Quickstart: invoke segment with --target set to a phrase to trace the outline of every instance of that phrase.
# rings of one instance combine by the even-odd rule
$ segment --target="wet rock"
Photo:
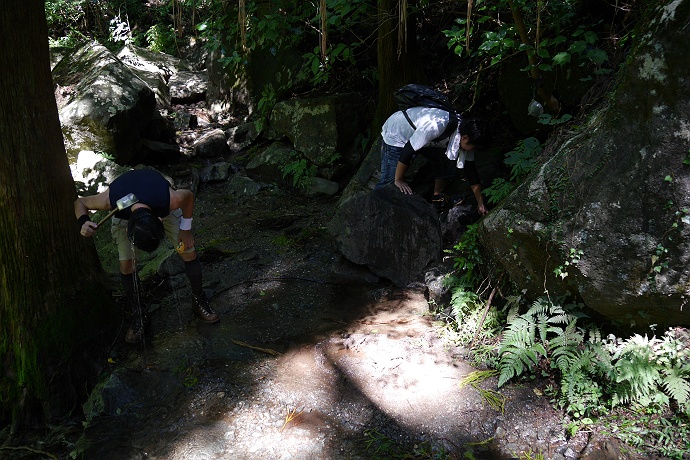
[[[334,195],[338,192],[339,188],[338,183],[319,177],[314,177],[307,180],[306,185],[300,190],[305,196],[312,197],[326,195]]]
[[[239,174],[234,174],[229,183],[229,192],[238,195],[245,195],[252,196],[257,195],[262,188],[262,185],[256,182],[250,178]]]
[[[231,151],[240,151],[250,146],[256,139],[259,135],[256,123],[250,122],[233,127],[225,131],[225,133],[228,140],[228,145]]]
[[[270,144],[268,147],[257,154],[247,163],[246,168],[248,175],[261,179],[268,182],[278,182],[283,181],[283,173],[280,167],[287,163],[294,153],[294,149],[287,143],[277,141]]]

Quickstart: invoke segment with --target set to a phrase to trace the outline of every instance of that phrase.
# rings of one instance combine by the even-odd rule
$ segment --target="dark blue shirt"
[[[154,215],[161,218],[167,216],[170,211],[170,184],[160,173],[152,169],[137,169],[125,173],[115,179],[110,185],[109,194],[109,198],[112,209],[116,209],[118,200],[132,192],[137,198],[139,203],[145,204],[151,208]],[[116,217],[128,220],[131,215],[131,207],[113,214]]]

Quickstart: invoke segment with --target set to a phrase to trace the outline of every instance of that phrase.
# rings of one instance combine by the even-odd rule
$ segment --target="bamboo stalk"
[[[467,10],[466,33],[466,51],[469,57],[470,51],[470,35],[471,21],[471,17],[473,6],[473,0],[467,0]]]
[[[320,10],[321,15],[320,34],[321,38],[320,42],[321,60],[323,66],[325,67],[328,65],[327,60],[327,17],[326,0],[320,0]]]
[[[397,53],[399,58],[407,49],[407,0],[399,0],[398,5],[399,9],[398,42],[398,46]]]
[[[246,11],[245,0],[239,0],[238,7],[238,27],[240,34],[241,45],[243,50],[246,51],[247,47],[246,32]]]
[[[517,30],[523,44],[533,48],[534,52],[531,53],[527,52],[530,65],[530,73],[532,78],[536,83],[540,78],[540,73],[537,67],[538,64],[536,52],[538,48],[538,43],[533,43],[529,36],[525,23],[519,10],[515,7],[514,0],[507,0],[510,7]],[[560,103],[553,95],[553,93],[542,86],[538,86],[536,90],[550,111],[558,113],[561,107]]]

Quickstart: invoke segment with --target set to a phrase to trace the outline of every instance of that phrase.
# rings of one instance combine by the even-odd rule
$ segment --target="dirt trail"
[[[212,306],[223,315],[218,325],[205,325],[192,317],[185,275],[155,276],[145,283],[144,301],[151,306],[151,328],[143,344],[129,345],[118,339],[110,355],[114,362],[106,367],[107,378],[85,407],[96,416],[85,421],[77,409],[73,419],[39,442],[62,458],[178,460],[199,459],[270,459],[507,458],[539,452],[547,459],[592,459],[637,458],[621,454],[615,442],[604,442],[594,430],[566,440],[560,414],[551,407],[537,382],[501,387],[498,406],[492,407],[476,388],[460,383],[474,369],[463,360],[463,350],[442,341],[420,285],[399,290],[340,260],[324,228],[333,213],[336,198],[306,198],[269,188],[254,196],[233,196],[225,183],[204,186],[197,195],[195,231]],[[11,459],[35,458],[22,451],[4,452]],[[494,377],[481,384],[482,389],[497,391]]]
[[[196,226],[205,278],[213,307],[223,315],[220,325],[199,324],[190,314],[185,284],[179,278],[150,282],[149,301],[155,303],[151,330],[144,345],[133,347],[121,346],[122,361],[113,369],[111,393],[106,390],[104,415],[93,420],[82,439],[84,458],[211,459],[332,459],[398,458],[415,453],[412,458],[467,458],[468,453],[487,459],[518,457],[525,453],[542,453],[547,459],[604,458],[635,458],[621,455],[615,443],[602,444],[592,432],[565,439],[561,416],[539,391],[539,384],[506,386],[499,391],[503,407],[491,406],[476,388],[460,383],[474,369],[463,360],[463,351],[440,339],[421,286],[398,290],[385,283],[372,283],[371,276],[341,261],[324,228],[334,209],[335,198],[308,199],[273,189],[252,197],[235,197],[221,184],[205,186],[198,195]],[[485,381],[480,388],[497,391],[495,378]]]

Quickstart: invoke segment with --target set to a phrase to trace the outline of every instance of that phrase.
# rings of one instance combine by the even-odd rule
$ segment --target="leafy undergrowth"
[[[450,312],[444,319],[443,331],[448,338],[469,348],[473,365],[496,370],[499,388],[511,381],[522,381],[539,378],[550,382],[543,392],[555,407],[564,413],[564,432],[569,438],[581,431],[594,432],[618,439],[642,455],[655,455],[670,458],[690,458],[690,364],[690,331],[682,328],[672,328],[651,336],[634,334],[624,338],[602,332],[583,312],[583,306],[543,297],[528,306],[519,296],[506,299],[499,305],[489,305],[463,284],[454,286]]]

